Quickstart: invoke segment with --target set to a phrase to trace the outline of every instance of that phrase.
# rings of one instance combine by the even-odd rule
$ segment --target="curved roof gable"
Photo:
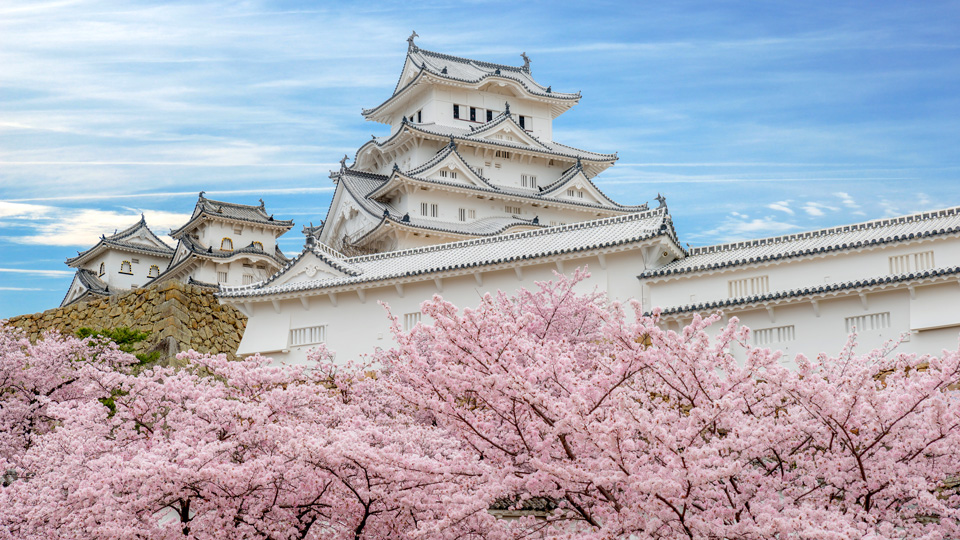
[[[259,206],[245,205],[208,199],[204,196],[204,192],[200,192],[199,196],[190,220],[179,228],[171,231],[170,235],[178,239],[187,232],[195,228],[199,222],[205,218],[255,224],[259,226],[276,228],[285,231],[293,227],[293,220],[277,220],[271,215],[266,212],[264,203],[261,198]]]
[[[141,218],[136,224],[110,236],[101,236],[99,242],[89,249],[79,253],[76,257],[68,258],[66,262],[68,266],[75,267],[82,265],[97,255],[108,249],[116,249],[129,252],[165,257],[171,257],[175,251],[148,228],[145,218],[141,213]]]
[[[380,105],[362,111],[363,116],[371,120],[385,121],[376,114],[383,112],[402,95],[406,94],[426,77],[440,82],[447,81],[457,84],[467,84],[479,88],[486,80],[496,80],[507,81],[514,84],[529,96],[552,101],[558,105],[554,107],[554,116],[557,116],[578,102],[581,97],[580,93],[554,92],[551,86],[544,86],[533,80],[528,61],[524,66],[520,67],[475,60],[421,49],[410,41],[403,68],[392,95]]]

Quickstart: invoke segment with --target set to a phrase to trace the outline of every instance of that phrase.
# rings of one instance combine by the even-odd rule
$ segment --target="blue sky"
[[[408,34],[416,29],[422,48],[515,65],[526,50],[538,81],[563,91],[583,91],[583,101],[555,122],[555,140],[601,153],[619,151],[619,163],[595,179],[600,188],[624,204],[651,201],[660,191],[667,199],[682,241],[697,245],[792,232],[960,204],[960,50],[960,2],[730,1],[676,2],[268,2],[162,2],[75,0],[3,0],[0,9],[0,318],[58,306],[72,276],[63,259],[95,243],[98,236],[135,223],[142,211],[158,234],[183,221],[202,189],[211,197],[251,203],[263,196],[270,211],[299,225],[281,240],[283,250],[296,253],[302,246],[299,224],[323,220],[332,192],[328,174],[339,158],[388,128],[362,120],[360,110],[385,100],[400,74]]]

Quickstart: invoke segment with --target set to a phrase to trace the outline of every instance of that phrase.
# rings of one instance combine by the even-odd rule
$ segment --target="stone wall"
[[[108,297],[9,319],[9,324],[24,330],[33,342],[45,331],[54,330],[71,335],[80,328],[87,327],[95,330],[125,327],[150,333],[149,337],[138,345],[137,353],[161,349],[165,358],[189,349],[204,353],[225,353],[233,359],[248,319],[233,307],[219,304],[212,291],[174,281],[169,281],[156,286],[143,288]]]

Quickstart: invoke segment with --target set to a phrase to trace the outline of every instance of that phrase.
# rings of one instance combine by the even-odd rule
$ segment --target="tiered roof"
[[[293,227],[293,220],[277,220],[271,215],[266,212],[264,203],[261,198],[259,206],[245,205],[208,199],[204,196],[204,192],[200,192],[197,203],[189,221],[181,227],[170,232],[171,237],[179,239],[187,232],[194,229],[199,223],[207,219],[214,219],[275,228],[283,232]]]
[[[515,84],[529,96],[554,102],[554,117],[578,103],[581,96],[579,92],[575,93],[554,92],[551,86],[544,86],[533,80],[528,60],[524,52],[525,65],[519,67],[474,60],[421,49],[413,41],[415,34],[408,40],[409,45],[405,65],[397,84],[390,98],[374,108],[363,110],[363,115],[369,119],[383,121],[379,114],[401,99],[420,83],[427,80],[437,83],[478,88],[489,81],[508,81]]]
[[[645,271],[640,278],[662,278],[695,272],[719,270],[725,268],[766,263],[774,261],[855,249],[923,238],[935,237],[960,233],[960,206],[940,210],[817,230],[794,234],[702,247],[691,248],[688,256],[657,269]]]
[[[73,267],[81,266],[107,249],[116,249],[127,252],[164,257],[171,257],[175,250],[165,243],[147,227],[145,218],[142,214],[140,219],[136,224],[110,236],[102,236],[96,245],[85,251],[81,252],[76,256],[66,260],[67,265]]]
[[[571,162],[578,160],[586,162],[586,169],[593,175],[598,174],[613,164],[618,158],[616,153],[608,154],[587,151],[552,141],[544,141],[525,131],[507,111],[474,129],[450,126],[433,123],[418,123],[403,119],[401,129],[388,136],[374,137],[358,149],[355,158],[355,164],[364,150],[373,147],[382,151],[396,145],[413,134],[436,140],[451,139],[471,145],[487,146]],[[484,138],[504,123],[510,124],[519,133],[530,139],[531,144],[522,144],[518,142],[498,139]]]
[[[223,250],[210,247],[205,248],[189,235],[183,235],[179,239],[175,257],[171,260],[170,265],[153,281],[158,283],[175,276],[182,270],[188,267],[193,262],[204,259],[213,260],[231,258],[240,255],[253,255],[269,259],[279,266],[286,264],[289,260],[277,246],[272,254],[257,247],[252,243],[247,246],[233,250]],[[207,285],[215,287],[216,285],[196,282],[200,285]]]
[[[337,257],[337,252],[321,245],[309,246],[280,271],[261,284],[235,287],[223,287],[219,296],[227,298],[278,295],[307,291],[321,291],[356,288],[369,283],[455,271],[470,272],[503,265],[514,265],[518,263],[560,255],[612,248],[663,236],[669,239],[678,252],[682,251],[676,244],[676,235],[665,206],[655,210],[543,229],[442,244],[426,247],[347,258]],[[274,284],[294,268],[309,253],[317,254],[317,250],[321,251],[325,260],[336,258],[338,263],[349,267],[354,273],[292,283]]]

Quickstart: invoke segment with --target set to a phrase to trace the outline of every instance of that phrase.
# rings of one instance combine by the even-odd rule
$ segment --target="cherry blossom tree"
[[[535,501],[550,500],[556,509],[543,519],[553,525],[543,533],[560,538],[935,538],[958,534],[958,497],[944,483],[960,471],[960,398],[948,388],[960,381],[960,354],[954,350],[939,357],[898,356],[885,349],[858,356],[850,344],[839,357],[798,358],[798,370],[784,368],[779,353],[749,346],[748,331],[732,320],[712,337],[707,328],[720,318],[696,319],[679,333],[659,328],[656,317],[635,316],[597,294],[576,294],[574,289],[583,274],[516,295],[487,295],[478,308],[461,311],[437,296],[422,307],[434,322],[406,334],[397,332],[400,348],[382,356],[395,391],[491,467],[482,487],[484,500],[509,500],[519,510]],[[739,363],[730,351],[743,347],[745,360]]]
[[[118,368],[137,362],[137,359],[120,351],[111,343],[95,339],[80,340],[51,333],[35,344],[31,343],[21,330],[4,326],[0,332],[0,470],[5,471],[5,484],[23,472],[19,459],[38,439],[55,427],[57,419],[50,414],[51,405],[70,401],[109,398],[109,393],[98,392],[89,384],[98,374],[112,372]]]
[[[318,350],[309,366],[281,366],[259,356],[239,361],[185,352],[186,368],[124,369],[131,359],[108,347],[91,351],[89,343],[59,338],[31,345],[9,330],[0,331],[1,364],[9,381],[34,368],[58,373],[4,394],[3,405],[37,401],[31,411],[2,421],[16,427],[18,418],[41,418],[5,447],[24,475],[0,491],[0,538],[143,539],[483,538],[492,540],[530,538],[943,538],[960,536],[960,498],[950,480],[960,472],[960,353],[948,350],[938,357],[899,355],[888,349],[858,354],[853,339],[837,357],[797,358],[791,370],[778,353],[748,345],[749,330],[715,315],[674,332],[659,327],[656,313],[644,317],[638,305],[613,305],[602,295],[580,293],[584,272],[513,295],[486,295],[478,307],[461,310],[437,296],[422,305],[431,322],[403,333],[394,319],[397,348],[377,354],[375,371],[364,365],[334,366],[325,351]],[[53,390],[55,380],[69,380],[70,391]]]
[[[222,356],[202,356],[192,352],[180,356],[189,362],[189,370],[157,366],[134,375],[119,371],[101,374],[94,383],[114,394],[112,410],[96,400],[73,400],[50,405],[49,414],[59,422],[58,428],[40,438],[22,460],[31,477],[0,491],[3,527],[14,538],[371,538],[404,537],[423,523],[457,514],[460,534],[481,531],[496,520],[473,501],[456,502],[465,482],[453,483],[443,469],[455,470],[460,477],[474,468],[457,443],[433,427],[410,419],[402,403],[373,378],[356,369],[334,370],[326,364],[310,367],[269,366],[269,358],[228,361]]]

